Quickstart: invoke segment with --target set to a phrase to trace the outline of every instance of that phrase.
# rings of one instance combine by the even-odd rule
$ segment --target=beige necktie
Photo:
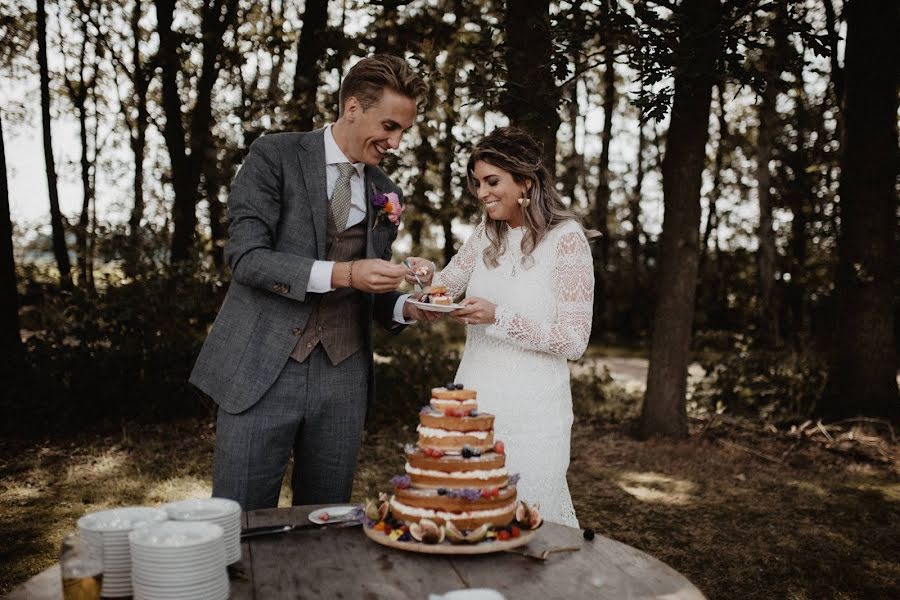
[[[355,169],[350,163],[338,163],[337,166],[340,174],[337,180],[331,199],[331,206],[334,220],[337,231],[343,231],[346,227],[351,204],[351,193],[350,178]]]

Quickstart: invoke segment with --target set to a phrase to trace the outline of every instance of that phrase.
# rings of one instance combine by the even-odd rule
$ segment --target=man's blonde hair
[[[402,58],[385,54],[375,54],[359,61],[349,70],[342,82],[339,98],[339,113],[343,113],[346,101],[351,97],[356,97],[365,111],[381,99],[384,89],[390,89],[417,102],[426,94],[427,86],[421,77]]]

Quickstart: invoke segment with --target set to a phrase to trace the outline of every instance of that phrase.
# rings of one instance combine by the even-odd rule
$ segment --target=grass
[[[895,443],[880,440],[887,454],[838,451],[801,436],[797,440],[761,427],[695,422],[689,440],[639,442],[628,434],[636,408],[633,404],[619,411],[604,405],[592,414],[582,414],[574,430],[570,486],[582,525],[646,551],[683,573],[710,598],[894,598],[900,582],[900,454]],[[179,498],[208,495],[214,433],[210,423],[198,420],[159,425],[126,425],[116,430],[91,431],[43,440],[3,440],[0,444],[0,533],[7,542],[0,552],[0,595],[55,562],[60,539],[83,513],[116,505],[160,503]],[[401,446],[415,437],[412,426],[369,434],[365,439],[353,495],[357,501],[385,489],[388,478],[402,469]]]

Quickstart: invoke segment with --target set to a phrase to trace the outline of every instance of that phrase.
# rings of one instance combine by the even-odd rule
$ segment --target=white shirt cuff
[[[333,267],[335,263],[332,261],[315,261],[310,272],[306,291],[312,293],[325,293],[335,290],[331,285]]]
[[[404,294],[399,297],[395,305],[393,316],[393,320],[398,323],[403,324],[411,324],[417,322],[414,320],[405,320],[403,316],[403,307],[407,299],[411,297],[411,294]]]

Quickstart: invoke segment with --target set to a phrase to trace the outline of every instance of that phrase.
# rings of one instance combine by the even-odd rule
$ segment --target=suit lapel
[[[372,203],[374,192],[374,185],[372,179],[371,168],[367,165],[364,170],[365,175],[364,182],[366,213],[366,258],[376,258],[373,242],[374,211],[372,207]]]
[[[299,163],[307,193],[307,197],[312,216],[317,245],[318,259],[326,259],[327,214],[329,207],[329,200],[327,196],[327,186],[324,141],[324,129],[318,129],[304,136],[298,155]]]

